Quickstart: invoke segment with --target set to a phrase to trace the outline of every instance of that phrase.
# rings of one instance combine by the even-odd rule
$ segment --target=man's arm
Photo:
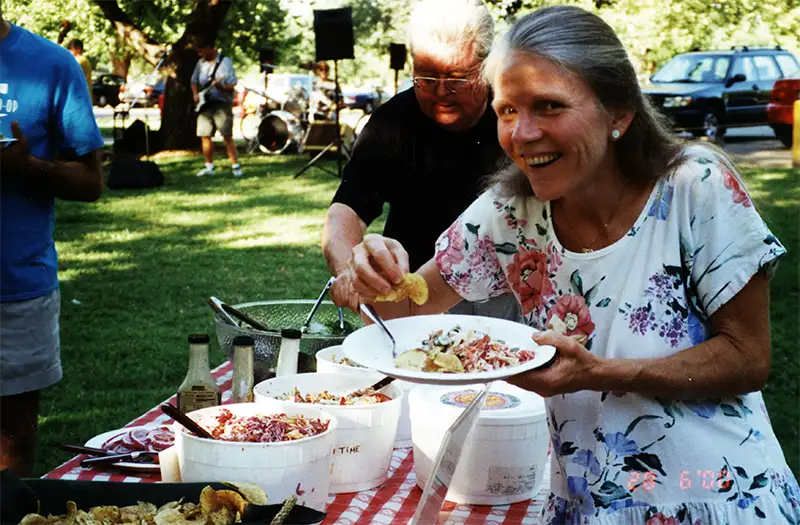
[[[329,269],[332,275],[337,276],[347,268],[352,255],[353,248],[360,243],[363,239],[367,226],[352,208],[342,203],[332,203],[325,217],[322,233],[322,249]]]
[[[356,312],[358,307],[358,298],[351,289],[349,270],[349,264],[353,254],[353,248],[360,243],[363,239],[367,226],[352,208],[344,204],[334,202],[330,207],[325,217],[322,234],[322,244],[323,254],[331,274],[338,279],[330,291],[332,301],[339,306],[345,306]]]
[[[46,161],[34,156],[29,153],[27,142],[18,124],[15,120],[11,126],[13,136],[18,140],[0,152],[0,156],[2,179],[13,178],[22,182],[36,191],[67,200],[93,202],[101,196],[103,184],[103,174],[100,160],[99,149],[74,159],[61,159],[54,161]]]

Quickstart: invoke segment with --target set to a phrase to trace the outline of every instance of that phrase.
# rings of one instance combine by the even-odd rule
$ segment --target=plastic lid
[[[233,342],[233,346],[254,346],[254,340],[251,336],[245,335],[241,335],[234,337]]]
[[[191,344],[207,344],[210,342],[210,338],[208,334],[190,334],[188,337],[188,342]]]
[[[281,337],[291,339],[301,339],[302,335],[301,330],[290,328],[281,330]]]
[[[546,411],[543,397],[534,393],[526,391],[505,382],[496,382],[492,385],[489,395],[482,410],[477,424],[496,426],[524,424],[546,419]],[[425,386],[414,387],[410,395],[409,402],[413,404],[419,403],[424,406],[428,417],[435,418],[438,413],[453,411],[462,412],[484,385],[444,386]]]

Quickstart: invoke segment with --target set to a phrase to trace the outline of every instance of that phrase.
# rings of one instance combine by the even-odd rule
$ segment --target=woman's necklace
[[[589,243],[584,243],[584,242],[579,232],[570,219],[565,209],[564,212],[564,217],[581,245],[583,246],[582,251],[584,253],[590,253],[594,251],[593,247],[597,242],[602,234],[607,231],[609,225],[615,217],[621,203],[622,199],[627,192],[627,181],[625,184],[615,204],[613,211],[600,230]]]

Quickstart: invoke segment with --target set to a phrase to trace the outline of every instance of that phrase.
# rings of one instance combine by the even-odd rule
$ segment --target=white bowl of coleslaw
[[[198,437],[178,423],[174,423],[175,442],[182,482],[222,481],[244,481],[258,484],[267,494],[270,503],[281,502],[293,494],[297,496],[298,503],[321,511],[325,510],[330,484],[330,475],[333,458],[334,434],[337,424],[336,417],[311,406],[295,405],[279,411],[254,403],[224,405],[198,410],[187,414],[214,435],[224,429],[223,438],[251,439],[255,437],[269,435],[271,439],[291,438],[283,441],[264,442],[212,440]],[[229,414],[236,419],[221,425],[219,417],[225,418]],[[267,418],[284,412],[289,418]],[[246,428],[239,424],[244,422],[245,418],[258,418],[248,420]]]
[[[372,385],[386,376],[378,372],[368,369],[348,360],[345,356],[341,345],[336,345],[319,350],[316,354],[317,372],[322,373],[328,373],[363,376],[370,376]],[[402,389],[404,393],[399,421],[394,443],[394,448],[403,448],[412,446],[410,417],[409,413],[408,394],[415,384],[405,381],[397,380],[392,383]]]
[[[389,400],[373,398],[369,404],[340,405],[340,396],[345,396],[374,383],[373,377],[336,374],[308,373],[273,378],[259,383],[254,389],[255,402],[270,411],[292,411],[295,406],[312,406],[332,415],[337,420],[337,427],[334,433],[333,459],[330,492],[335,493],[357,492],[378,487],[386,481],[403,400],[405,395],[402,389],[391,383],[379,392],[388,396]],[[317,397],[332,398],[326,400]]]

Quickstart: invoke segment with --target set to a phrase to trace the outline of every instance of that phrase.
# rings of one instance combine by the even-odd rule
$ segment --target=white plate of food
[[[393,356],[391,341],[379,326],[375,324],[364,327],[347,336],[342,345],[346,357],[366,367],[374,369],[386,375],[418,383],[460,385],[482,383],[504,379],[523,372],[549,366],[556,356],[555,348],[548,345],[538,345],[532,339],[535,329],[526,325],[507,320],[477,316],[443,314],[439,315],[416,316],[384,321],[397,343]]]
[[[120,454],[137,451],[145,451],[158,452],[170,447],[174,442],[174,435],[172,429],[166,425],[149,425],[129,427],[113,430],[97,435],[86,442],[84,446],[107,450],[113,454]],[[113,463],[113,467],[140,472],[160,472],[160,467],[157,460],[157,454],[140,457],[138,462],[128,461]]]

